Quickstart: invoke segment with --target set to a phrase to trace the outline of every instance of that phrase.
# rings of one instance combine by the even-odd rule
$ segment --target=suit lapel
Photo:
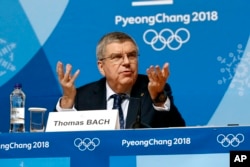
[[[95,107],[94,108],[102,109],[106,109],[107,108],[106,99],[106,78],[102,78],[102,79],[98,81],[98,85],[97,83],[93,93],[93,97],[88,97],[90,98],[94,98],[92,99],[91,100],[95,101],[95,105],[94,103]]]
[[[128,111],[126,121],[126,127],[128,128],[135,122],[137,114],[139,107],[138,109],[139,105],[139,100],[136,98],[131,97],[130,100],[128,108]]]
[[[129,127],[135,122],[139,107],[142,107],[138,105],[141,103],[139,101],[140,99],[143,105],[144,97],[147,91],[147,88],[148,80],[147,76],[138,75],[137,81],[136,82],[131,92],[131,96],[129,105],[128,110],[126,124],[127,129]],[[143,112],[142,110],[141,112]]]

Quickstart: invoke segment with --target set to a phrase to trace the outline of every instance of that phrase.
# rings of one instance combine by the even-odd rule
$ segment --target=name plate
[[[118,110],[85,110],[83,111],[70,111],[54,112],[50,112],[48,118],[46,129],[46,132],[53,132],[72,131],[79,131],[100,130],[112,130],[119,129],[118,112]]]

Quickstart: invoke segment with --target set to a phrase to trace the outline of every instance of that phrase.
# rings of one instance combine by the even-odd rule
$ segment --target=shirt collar
[[[106,81],[106,88],[107,92],[106,96],[106,100],[109,100],[110,96],[114,94],[116,94],[110,87]]]
[[[110,87],[106,81],[106,92],[107,90],[106,97],[107,102],[108,101],[111,95],[116,94]],[[128,95],[126,96],[130,97],[130,92],[125,94]]]

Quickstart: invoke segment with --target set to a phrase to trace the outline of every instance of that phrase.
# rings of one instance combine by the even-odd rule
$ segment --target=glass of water
[[[47,110],[46,108],[35,107],[31,107],[28,109],[30,112],[30,132],[44,132],[45,128],[44,117],[44,115]]]

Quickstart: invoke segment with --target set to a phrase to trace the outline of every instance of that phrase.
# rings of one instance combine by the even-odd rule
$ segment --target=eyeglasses
[[[103,60],[110,59],[111,62],[115,64],[121,64],[124,60],[124,59],[126,55],[130,63],[135,63],[137,61],[138,53],[136,51],[132,51],[132,52],[121,54],[123,53],[112,53],[111,55],[104,58],[100,59],[101,61]]]

